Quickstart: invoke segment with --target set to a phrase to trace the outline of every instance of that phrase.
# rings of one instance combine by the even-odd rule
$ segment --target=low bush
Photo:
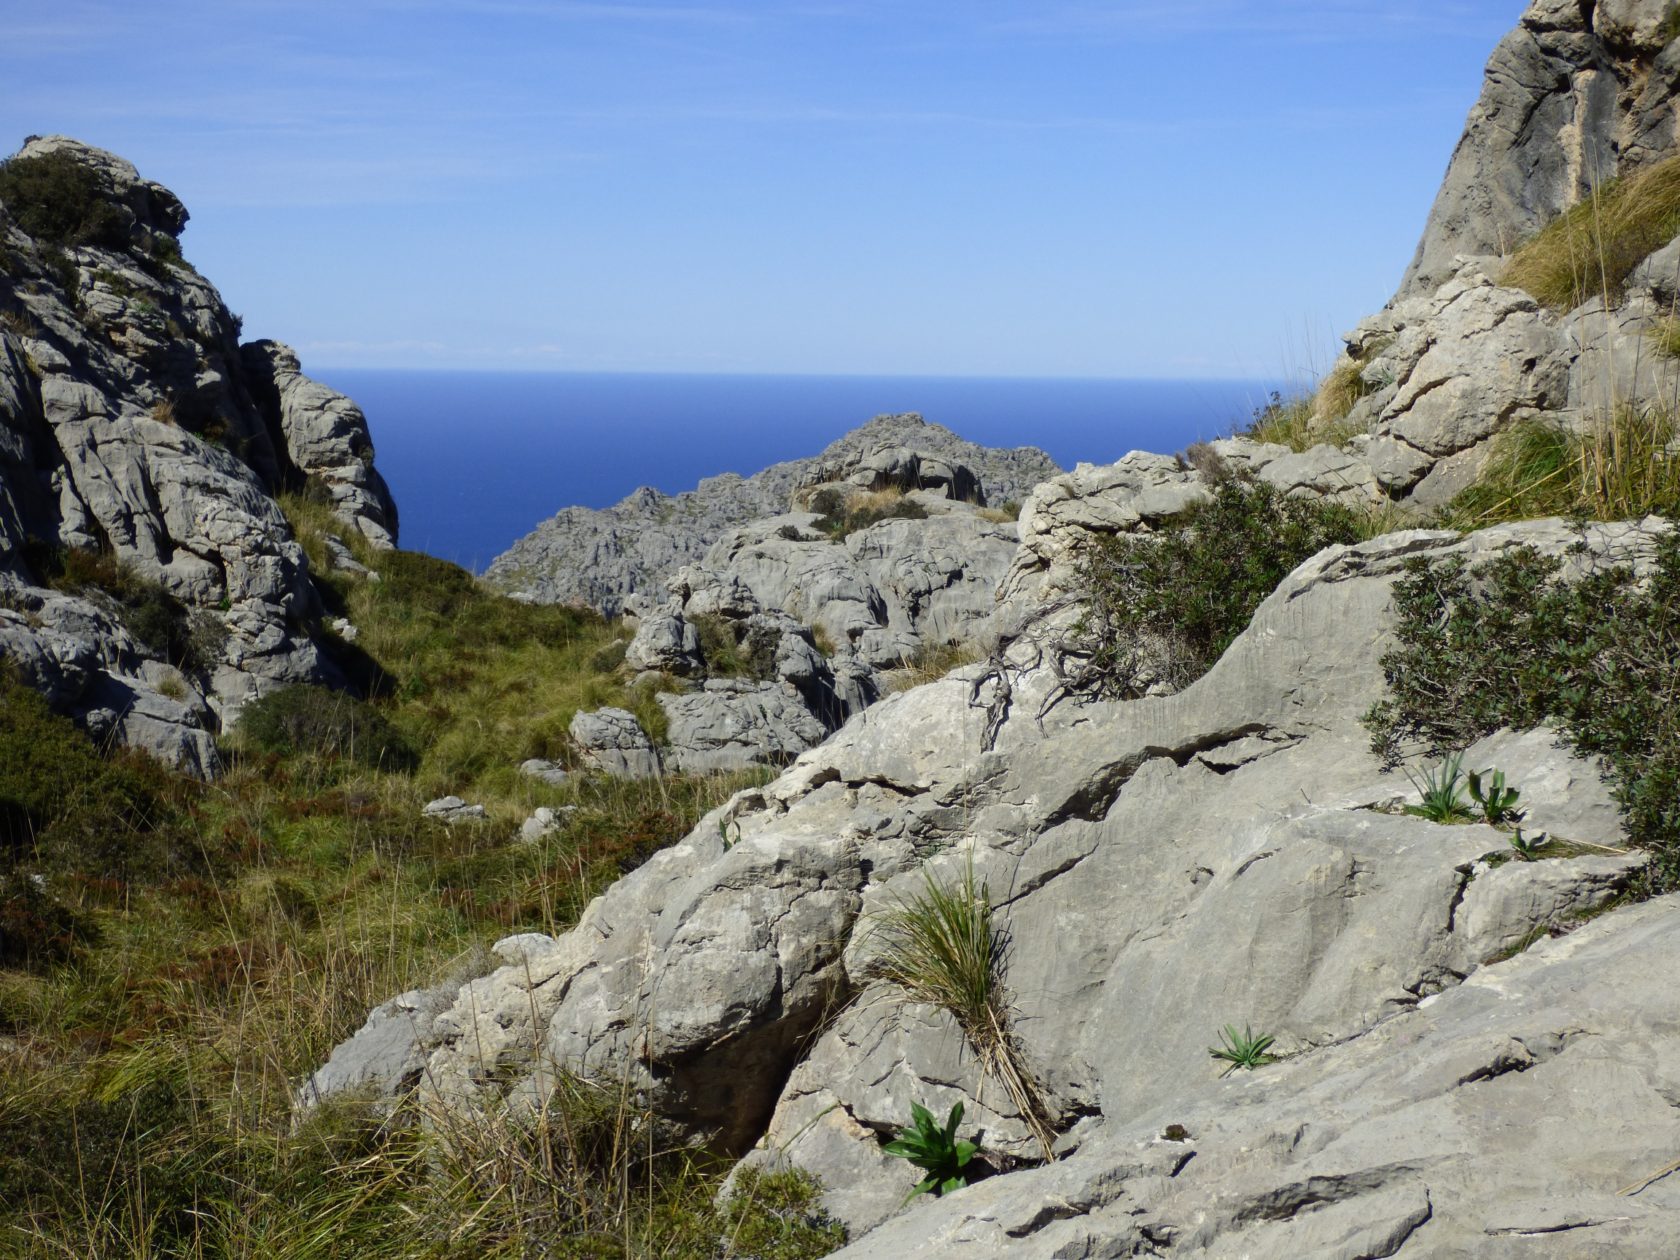
[[[1075,646],[1089,658],[1087,691],[1109,698],[1133,698],[1158,680],[1177,690],[1204,674],[1245,627],[1258,606],[1296,566],[1326,546],[1359,540],[1363,526],[1357,513],[1323,501],[1289,497],[1248,475],[1228,475],[1214,484],[1212,498],[1156,534],[1112,536],[1088,552],[1081,563],[1078,583],[1088,607],[1074,635]]]
[[[709,676],[719,678],[741,678],[759,681],[769,681],[777,678],[776,665],[781,634],[771,625],[750,625],[711,615],[699,615],[691,619],[699,639],[701,653]]]
[[[1525,548],[1513,550],[1471,572],[1461,559],[1411,561],[1393,588],[1397,644],[1382,658],[1389,694],[1365,715],[1375,750],[1393,765],[1410,751],[1444,754],[1506,726],[1524,730],[1549,722],[1559,725],[1577,753],[1603,757],[1631,841],[1654,853],[1650,884],[1657,890],[1680,886],[1680,671],[1674,644],[1680,643],[1680,535],[1670,532],[1657,545],[1654,571],[1641,583],[1627,567],[1602,567],[1569,582],[1560,580],[1561,563]]]
[[[907,999],[945,1010],[956,1021],[977,1056],[983,1073],[1002,1085],[1021,1118],[1039,1142],[1047,1161],[1053,1158],[1054,1133],[1048,1108],[1022,1057],[1011,1027],[1010,1011],[1004,991],[1005,939],[993,924],[988,888],[976,882],[971,863],[958,883],[947,887],[924,868],[924,888],[878,913],[869,929],[880,949],[872,964],[872,974],[899,988]]]
[[[348,762],[370,768],[402,772],[416,768],[419,758],[414,748],[381,712],[366,702],[342,692],[308,684],[285,687],[250,703],[242,712],[235,729],[239,745],[257,751],[293,756],[306,755]]]
[[[91,245],[123,250],[129,243],[129,219],[113,201],[97,173],[63,150],[35,157],[14,157],[0,164],[0,197],[16,224],[40,243],[60,247]]]
[[[1634,174],[1604,184],[1546,226],[1513,253],[1500,279],[1503,284],[1525,290],[1544,305],[1567,311],[1598,295],[1610,303],[1619,300],[1627,277],[1640,262],[1680,233],[1680,158],[1669,158]]]

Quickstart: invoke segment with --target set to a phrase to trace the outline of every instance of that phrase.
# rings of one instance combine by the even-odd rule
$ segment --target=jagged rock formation
[[[893,1214],[913,1177],[878,1149],[916,1100],[941,1112],[959,1098],[989,1152],[1030,1158],[1030,1133],[998,1087],[984,1083],[947,1015],[898,1002],[872,975],[872,915],[920,885],[924,866],[946,881],[971,861],[1009,937],[1008,981],[1020,1042],[1078,1152],[1050,1170],[1004,1178],[918,1210],[880,1246],[932,1255],[970,1235],[1007,1254],[1058,1256],[1076,1235],[1091,1255],[1253,1229],[1258,1255],[1334,1254],[1290,1246],[1427,1202],[1435,1234],[1454,1241],[1493,1219],[1516,1232],[1546,1220],[1515,1173],[1462,1181],[1459,1123],[1429,1101],[1491,1075],[1480,1068],[1589,1052],[1600,1006],[1568,1028],[1546,1028],[1557,987],[1516,988],[1501,957],[1545,926],[1563,928],[1614,896],[1639,860],[1615,854],[1620,824],[1594,767],[1575,761],[1544,733],[1494,736],[1468,755],[1519,776],[1536,826],[1610,847],[1602,856],[1488,866],[1504,837],[1481,827],[1444,827],[1388,811],[1409,789],[1370,754],[1358,717],[1381,692],[1388,586],[1409,556],[1491,556],[1521,543],[1585,564],[1643,558],[1660,523],[1589,529],[1579,554],[1570,528],[1544,521],[1471,535],[1407,532],[1317,556],[1279,588],[1214,672],[1176,696],[1033,711],[1052,678],[1022,662],[995,749],[981,750],[985,713],[968,702],[979,667],[875,705],[765,788],[743,794],[599,899],[565,937],[520,936],[499,947],[510,966],[442,993],[410,996],[337,1052],[311,1088],[418,1088],[438,1106],[537,1108],[561,1069],[632,1081],[697,1138],[821,1172],[833,1207],[862,1230]],[[1566,1130],[1526,1135],[1532,1163],[1578,1170],[1577,1150],[1597,1157],[1589,1215],[1605,1216],[1603,1193],[1665,1163],[1672,1126],[1649,1123],[1621,1150]],[[1219,1082],[1204,1049],[1230,1021],[1267,1028],[1298,1061],[1250,1107],[1247,1085]],[[1427,1038],[1429,1063],[1466,1065],[1460,1075],[1391,1073],[1367,1109],[1290,1110],[1290,1098],[1357,1094],[1346,1073],[1412,1036]],[[1606,1012],[1603,1028],[1659,1045],[1674,1025],[1674,1001]],[[1627,1103],[1662,1087],[1661,1052],[1614,1057]],[[1440,997],[1466,981],[1507,998],[1492,1042],[1483,1018]],[[1417,1158],[1388,1158],[1382,1098],[1406,1116]],[[1293,1132],[1310,1119],[1323,1129],[1310,1144],[1269,1138],[1260,1162],[1237,1153],[1253,1134]],[[1563,1070],[1527,1079],[1538,1111],[1572,1078]],[[1203,1157],[1149,1138],[1184,1122]],[[1040,1209],[1064,1184],[1082,1188],[1067,1213]],[[1668,908],[1667,936],[1680,943],[1680,913]]]
[[[1032,448],[997,450],[970,443],[914,414],[878,417],[846,435],[813,458],[783,462],[745,478],[731,473],[703,480],[695,489],[671,497],[645,486],[609,509],[566,508],[496,559],[486,571],[487,579],[515,594],[541,602],[574,602],[596,607],[611,616],[625,609],[637,593],[659,598],[665,580],[684,564],[698,562],[727,530],[789,510],[795,491],[823,483],[843,482],[864,489],[936,489],[945,497],[995,505],[1021,501],[1033,485],[1060,470],[1044,453]]]
[[[82,214],[83,228],[67,233],[36,203],[8,205],[0,225],[0,596],[0,655],[98,737],[138,745],[205,775],[217,766],[210,732],[249,698],[277,685],[337,677],[315,638],[321,612],[305,559],[273,497],[281,489],[323,484],[348,524],[384,546],[395,542],[396,509],[372,465],[365,423],[352,403],[298,375],[295,355],[271,342],[240,349],[237,323],[211,284],[181,260],[177,239],[188,218],[179,200],[118,157],[63,137],[32,138],[12,161],[58,180],[53,211]],[[103,556],[112,575],[126,571],[161,592],[147,597],[175,623],[168,641],[132,630],[121,604],[90,586],[60,591],[48,583],[67,550]]]
[[[1400,298],[1427,296],[1456,273],[1455,256],[1504,254],[1607,180],[1640,169],[1675,151],[1680,136],[1675,97],[1680,85],[1680,50],[1673,42],[1677,30],[1669,0],[1535,0],[1489,59],[1482,94],[1473,108],[1400,289]]]
[[[990,621],[996,590],[1017,548],[1016,523],[954,494],[983,495],[981,476],[960,461],[878,441],[857,441],[804,466],[791,491],[792,502],[823,510],[782,512],[726,530],[696,563],[683,565],[664,579],[668,598],[656,605],[647,591],[625,597],[638,616],[624,659],[625,671],[685,679],[692,692],[660,694],[667,730],[660,766],[681,772],[738,769],[757,764],[781,765],[817,743],[887,690],[885,674],[919,660],[925,650],[977,641]],[[584,742],[585,755],[598,767],[629,774],[630,765]],[[868,425],[858,434],[899,432],[908,419]],[[845,515],[860,503],[868,512],[891,514],[872,523]],[[746,660],[745,678],[738,662],[708,659],[708,653]],[[703,623],[715,636],[709,649],[702,644]],[[651,773],[647,758],[639,758],[635,773]]]

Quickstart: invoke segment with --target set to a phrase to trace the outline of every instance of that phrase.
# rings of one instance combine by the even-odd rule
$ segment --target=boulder
[[[451,795],[432,800],[423,807],[421,816],[450,825],[463,822],[482,822],[487,820],[487,812],[484,806],[477,804],[468,804],[461,798]]]
[[[661,773],[660,757],[633,714],[619,708],[605,707],[592,711],[576,713],[570,723],[569,732],[582,760],[593,769],[619,777],[636,778],[655,777]]]
[[[783,765],[819,742],[830,732],[809,709],[799,691],[790,683],[711,678],[697,692],[685,694],[664,693],[657,697],[669,723],[664,766],[677,773],[705,773],[742,770],[755,765]]]

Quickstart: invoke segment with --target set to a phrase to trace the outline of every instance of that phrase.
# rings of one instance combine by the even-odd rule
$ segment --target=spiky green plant
[[[1268,1052],[1276,1037],[1266,1034],[1256,1036],[1247,1025],[1240,1034],[1234,1025],[1227,1025],[1221,1032],[1222,1046],[1208,1048],[1210,1057],[1227,1063],[1221,1077],[1240,1069],[1251,1070],[1276,1061],[1276,1056]]]
[[[953,1104],[945,1123],[941,1125],[926,1107],[912,1102],[913,1126],[902,1130],[897,1138],[882,1148],[888,1154],[906,1159],[927,1174],[907,1196],[906,1202],[927,1191],[941,1195],[969,1184],[965,1169],[978,1149],[974,1143],[955,1137],[964,1112],[961,1100]]]
[[[1516,828],[1509,837],[1509,844],[1521,861],[1534,861],[1540,855],[1539,851],[1551,842],[1544,832],[1536,832],[1529,836],[1525,836],[1521,828]]]
[[[971,860],[954,888],[945,886],[924,868],[924,887],[920,893],[899,897],[896,904],[878,913],[870,927],[880,946],[873,973],[901,989],[906,999],[942,1008],[954,1018],[978,1056],[983,1074],[999,1081],[1043,1149],[1046,1160],[1052,1158],[1054,1137],[1043,1098],[1022,1060],[1012,1032],[1002,978],[1005,959],[1004,940],[994,931],[988,888],[976,882]]]
[[[1454,753],[1445,758],[1442,762],[1418,775],[1408,770],[1406,774],[1420,794],[1420,804],[1407,807],[1407,812],[1440,823],[1467,821],[1471,816],[1463,801],[1463,787],[1462,754]]]
[[[1521,812],[1515,807],[1521,793],[1516,789],[1507,787],[1503,770],[1492,769],[1481,773],[1471,772],[1468,778],[1469,792],[1472,800],[1481,811],[1486,822],[1495,826],[1515,820]],[[1488,776],[1485,791],[1483,785],[1483,773]]]

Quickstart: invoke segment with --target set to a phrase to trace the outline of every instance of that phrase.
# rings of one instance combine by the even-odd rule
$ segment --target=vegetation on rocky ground
[[[809,510],[820,515],[815,527],[839,541],[869,526],[891,519],[926,519],[927,511],[921,504],[896,490],[851,493],[835,487],[828,487],[818,491],[810,500]]]
[[[1558,310],[1571,310],[1597,295],[1609,304],[1619,299],[1627,278],[1640,262],[1680,234],[1680,157],[1666,159],[1630,176],[1605,183],[1518,248],[1512,255],[1501,278],[1504,284],[1527,291],[1541,303]]]
[[[818,1256],[842,1237],[817,1209],[810,1182],[795,1175],[747,1177],[727,1204],[714,1201],[726,1167],[673,1145],[635,1100],[612,1088],[568,1081],[536,1125],[443,1131],[347,1102],[326,1106],[295,1132],[290,1103],[299,1080],[391,994],[487,968],[487,944],[512,930],[563,931],[603,887],[688,832],[705,811],[760,775],[625,782],[578,774],[557,787],[516,774],[523,757],[565,755],[564,728],[577,707],[638,700],[592,662],[618,631],[589,613],[519,604],[488,594],[465,572],[423,556],[354,550],[383,580],[330,571],[318,505],[291,505],[329,601],[361,630],[336,650],[363,694],[304,720],[318,694],[305,691],[229,744],[230,770],[212,785],[195,784],[139,755],[107,755],[15,678],[0,681],[0,1187],[0,1254],[38,1257],[507,1256]],[[423,803],[447,790],[486,804],[488,822],[450,827],[420,818]],[[565,828],[522,844],[517,826],[535,805],[578,806]],[[407,746],[409,759],[365,755],[373,747]]]
[[[1573,426],[1546,418],[1519,421],[1498,437],[1477,481],[1436,516],[1436,523],[1448,528],[1475,529],[1504,521],[1553,516],[1599,520],[1636,519],[1652,514],[1672,516],[1680,512],[1680,453],[1674,445],[1680,434],[1680,419],[1671,407],[1623,405]]]
[[[1114,535],[1091,548],[1081,564],[1080,587],[1087,597],[1086,610],[1074,636],[1088,662],[1089,693],[1110,698],[1136,697],[1158,682],[1179,690],[1204,674],[1247,625],[1257,606],[1293,568],[1328,545],[1358,541],[1363,535],[1359,514],[1326,501],[1288,497],[1253,476],[1231,473],[1214,482],[1211,498],[1154,535]]]
[[[106,191],[98,174],[70,153],[62,150],[40,156],[14,157],[0,163],[0,200],[19,227],[42,244],[58,247],[93,245],[122,250],[129,244],[128,224]]]
[[[1409,753],[1449,754],[1504,726],[1525,730],[1548,722],[1558,726],[1577,753],[1604,758],[1631,842],[1653,852],[1648,884],[1653,891],[1680,887],[1680,674],[1680,538],[1670,531],[1657,545],[1653,572],[1642,581],[1626,566],[1601,567],[1565,582],[1561,562],[1525,548],[1511,551],[1472,571],[1460,560],[1412,562],[1394,588],[1397,645],[1382,659],[1389,695],[1366,715],[1375,748],[1392,765]]]

